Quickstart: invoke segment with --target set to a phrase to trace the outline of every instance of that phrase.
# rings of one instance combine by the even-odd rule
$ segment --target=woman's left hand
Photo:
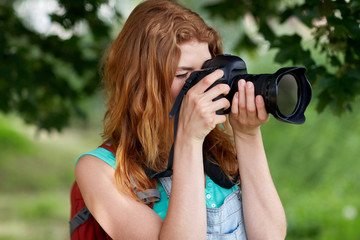
[[[269,116],[265,108],[264,98],[261,95],[255,96],[255,91],[253,82],[247,82],[242,79],[238,81],[238,92],[234,96],[232,101],[231,112],[229,117],[230,123],[233,129],[234,137],[238,136],[239,137],[256,135],[261,125],[265,124],[268,120]]]

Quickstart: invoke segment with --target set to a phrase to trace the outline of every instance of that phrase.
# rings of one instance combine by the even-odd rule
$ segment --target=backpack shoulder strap
[[[80,226],[84,223],[90,218],[91,214],[86,205],[69,221],[70,227],[70,237],[74,231]]]
[[[156,188],[152,189],[148,189],[145,191],[136,191],[138,190],[134,187],[133,186],[134,191],[135,191],[138,198],[151,207],[152,207],[151,203],[160,201],[160,191],[157,189]],[[116,151],[113,148],[110,141],[106,141],[98,147],[106,149],[113,153],[115,155],[116,155]]]
[[[108,150],[114,154],[115,156],[116,154],[116,152],[113,148],[110,142],[111,141],[106,141],[99,146],[100,149],[100,147]]]

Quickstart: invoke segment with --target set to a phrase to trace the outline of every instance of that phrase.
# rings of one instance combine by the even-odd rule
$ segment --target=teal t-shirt
[[[206,185],[205,190],[206,208],[216,208],[220,207],[223,203],[226,197],[239,188],[235,185],[229,189],[223,188],[215,183],[207,174],[206,176]],[[116,167],[116,160],[114,154],[108,150],[100,147],[92,151],[82,154],[79,158],[85,155],[91,155],[96,157],[102,160],[111,166],[115,169]],[[163,187],[159,181],[157,181],[157,187],[160,192],[161,200],[153,205],[153,209],[158,215],[164,219],[168,208],[169,200],[167,196]]]

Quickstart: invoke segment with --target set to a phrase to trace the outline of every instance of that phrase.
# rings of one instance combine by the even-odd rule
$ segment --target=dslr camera
[[[170,113],[170,118],[175,114],[176,108],[179,109],[183,97],[189,89],[207,75],[218,69],[223,70],[224,74],[222,78],[218,80],[212,85],[209,88],[221,83],[228,84],[232,90],[225,96],[219,96],[218,98],[223,97],[227,98],[231,103],[234,95],[238,90],[238,81],[242,79],[253,82],[255,89],[255,95],[262,95],[264,99],[267,112],[272,114],[278,120],[290,123],[301,124],[305,122],[305,118],[304,113],[311,99],[312,93],[312,88],[305,74],[306,70],[304,67],[289,67],[281,68],[273,74],[248,74],[245,62],[239,57],[232,55],[222,54],[206,61],[202,66],[202,70],[192,72],[186,81]],[[226,109],[220,110],[216,114],[226,114],[230,112],[230,108]]]

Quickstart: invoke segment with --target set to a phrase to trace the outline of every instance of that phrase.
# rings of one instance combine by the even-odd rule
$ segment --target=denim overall
[[[233,192],[225,198],[224,203],[218,208],[207,208],[207,240],[245,240],[247,239],[244,226],[242,207],[241,194],[241,190],[239,189]],[[163,187],[165,191],[168,198],[170,197],[171,187],[172,182],[170,177],[166,177],[162,178],[158,178]]]

